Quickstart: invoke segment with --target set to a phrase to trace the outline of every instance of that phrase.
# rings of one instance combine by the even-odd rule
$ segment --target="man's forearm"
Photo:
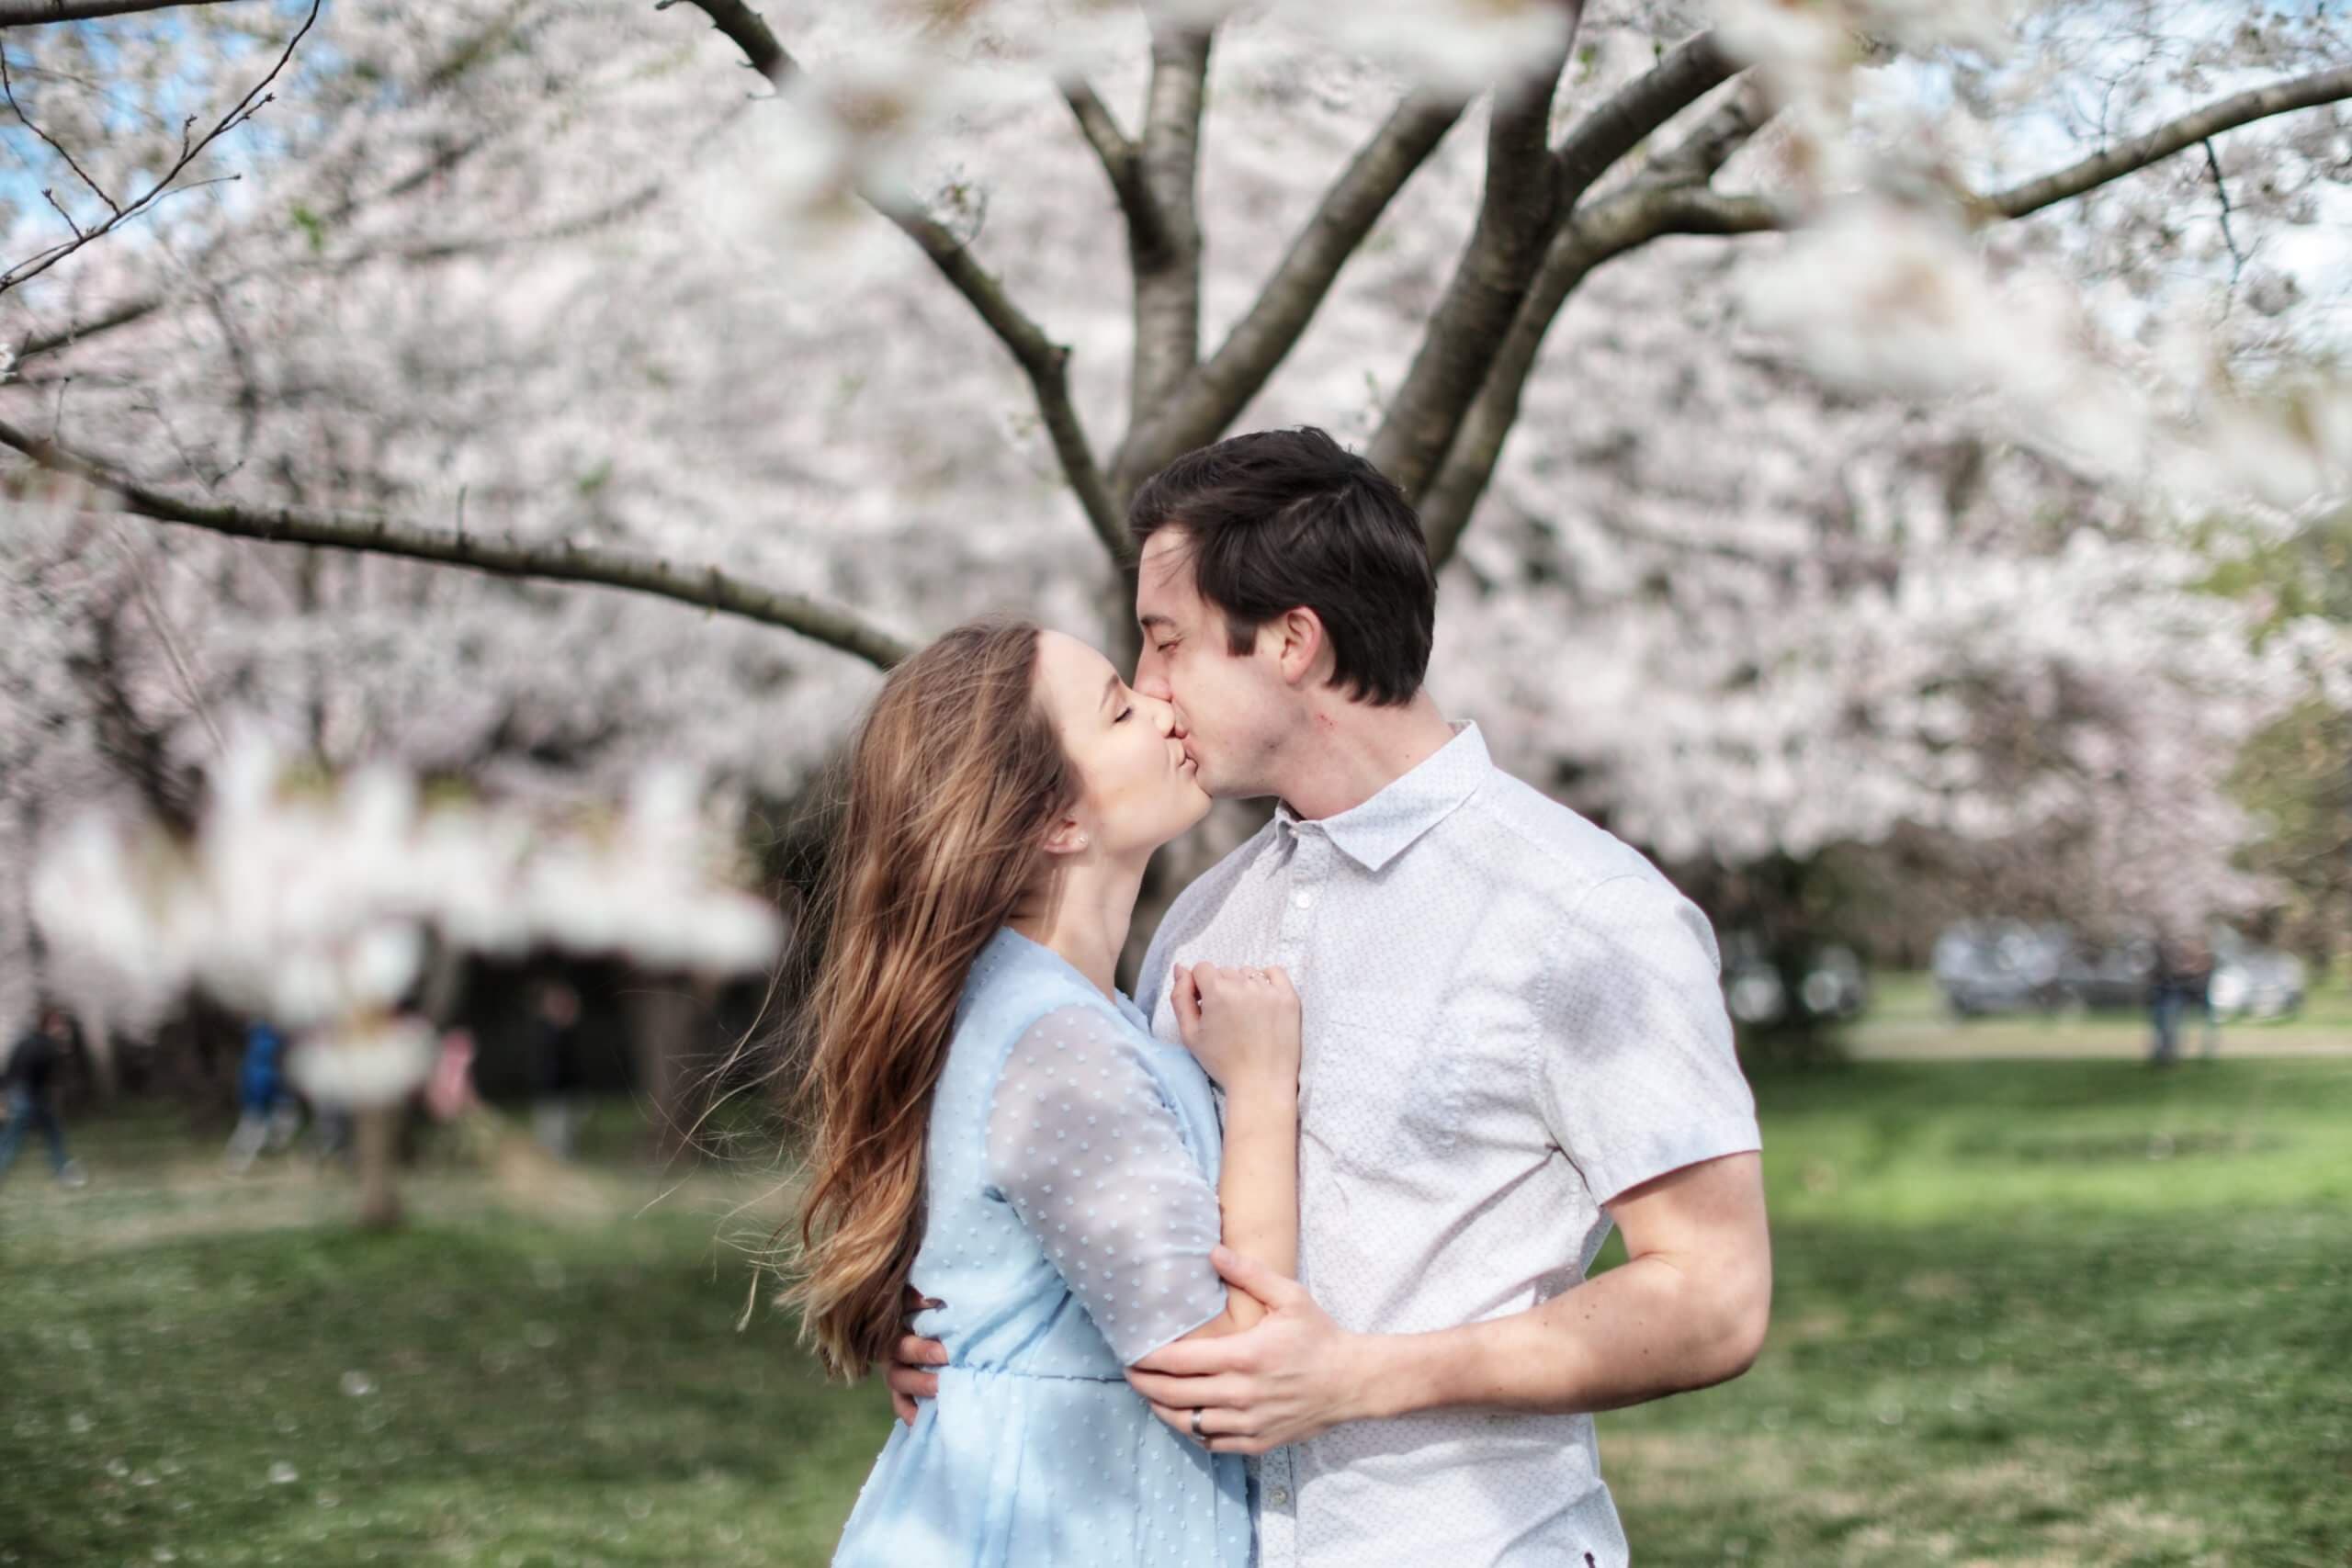
[[[1395,1416],[1430,1408],[1464,1406],[1524,1412],[1586,1413],[1623,1407],[1725,1381],[1747,1370],[1760,1346],[1769,1280],[1761,1284],[1695,1275],[1680,1264],[1660,1258],[1638,1258],[1540,1306],[1501,1318],[1418,1335],[1369,1336],[1363,1346],[1364,1416]]]

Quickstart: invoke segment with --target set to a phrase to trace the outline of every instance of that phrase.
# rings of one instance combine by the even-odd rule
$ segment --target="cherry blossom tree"
[[[2242,739],[2345,661],[2341,627],[2254,641],[2244,604],[2201,591],[2220,543],[2189,525],[2224,510],[2258,539],[2293,534],[2344,488],[2352,407],[2321,366],[2345,277],[2308,237],[2342,216],[2352,156],[2341,23],[2301,7],[2238,17],[2120,0],[2009,8],[1872,0],[1224,8],[1061,4],[846,6],[567,5],[333,6],[279,76],[270,109],[209,152],[224,173],[1,296],[0,442],[18,454],[9,590],[43,629],[10,653],[31,696],[11,721],[10,834],[47,831],[41,802],[125,784],[183,814],[233,714],[342,767],[382,754],[519,788],[613,788],[649,755],[680,754],[766,795],[795,792],[896,652],[977,606],[1013,604],[1106,639],[1127,635],[1115,551],[1125,495],[1160,462],[1235,428],[1306,419],[1353,440],[1415,495],[1445,566],[1438,694],[1486,725],[1510,763],[1674,863],[1736,864],[1924,831],[1965,845],[2064,829],[2086,853],[2064,873],[2084,901],[2245,899],[2224,776]],[[54,28],[1,38],[33,118],[109,189],[177,146],[179,102],[241,92],[303,13],[249,3]],[[10,254],[34,254],[57,215],[17,202]],[[134,135],[91,107],[103,87],[142,106]]]

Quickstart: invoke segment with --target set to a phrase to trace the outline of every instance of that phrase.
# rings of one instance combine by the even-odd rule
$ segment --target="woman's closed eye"
[[[1123,709],[1114,721],[1115,723],[1124,722],[1134,714],[1134,709],[1131,705]]]

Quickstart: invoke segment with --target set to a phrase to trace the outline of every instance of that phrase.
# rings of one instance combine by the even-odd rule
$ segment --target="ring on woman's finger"
[[[1192,1410],[1190,1419],[1190,1431],[1193,1438],[1205,1445],[1208,1439],[1203,1429],[1204,1410],[1198,1406]]]

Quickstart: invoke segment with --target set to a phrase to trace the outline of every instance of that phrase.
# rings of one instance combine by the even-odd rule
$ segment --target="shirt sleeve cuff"
[[[1713,1159],[1761,1150],[1760,1130],[1756,1120],[1747,1118],[1678,1129],[1672,1135],[1614,1153],[1605,1164],[1582,1162],[1581,1169],[1597,1201],[1604,1207],[1624,1193],[1667,1174]]]
[[[1129,1367],[1193,1333],[1222,1315],[1226,1310],[1227,1301],[1221,1294],[1215,1306],[1188,1324],[1179,1320],[1182,1325],[1134,1350],[1132,1354],[1121,1354],[1122,1367]]]

